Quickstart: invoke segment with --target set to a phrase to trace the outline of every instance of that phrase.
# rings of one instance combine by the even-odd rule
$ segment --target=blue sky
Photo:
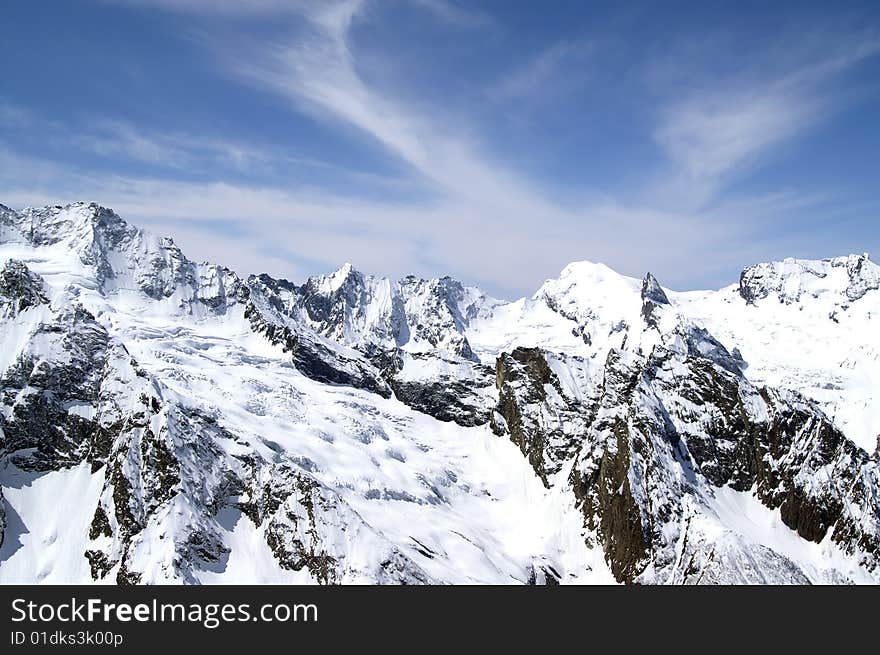
[[[788,256],[817,257],[880,250],[880,10],[877,3],[698,2],[624,3],[419,0],[254,0],[243,4],[205,0],[132,0],[42,3],[6,0],[0,53],[0,202],[15,207],[83,200],[100,202],[148,229],[173,235],[192,258],[217,260],[244,273],[266,271],[295,280],[351,262],[362,271],[393,276],[449,274],[506,298],[530,293],[571,260],[600,261],[637,278],[649,269],[667,286],[680,289],[716,287],[733,282],[746,264]]]

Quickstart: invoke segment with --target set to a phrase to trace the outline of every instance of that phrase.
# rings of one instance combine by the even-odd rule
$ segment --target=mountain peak
[[[667,296],[657,280],[652,273],[648,272],[645,277],[642,284],[641,295],[643,301],[651,301],[657,304],[669,305],[670,303]]]
[[[593,282],[601,282],[610,278],[621,278],[622,276],[604,263],[585,260],[571,262],[564,267],[560,274],[559,279],[573,278]]]
[[[323,285],[329,293],[334,293],[347,284],[349,280],[355,277],[363,277],[361,273],[355,269],[351,263],[345,262],[339,269],[327,276],[321,278]]]
[[[754,265],[744,269],[740,277],[739,294],[751,305],[772,295],[785,304],[799,303],[804,299],[825,297],[838,298],[843,301],[857,301],[870,291],[880,289],[880,266],[871,261],[868,252],[818,260],[791,258]]]
[[[548,279],[534,295],[533,299],[546,302],[552,309],[573,320],[613,307],[615,314],[624,306],[638,306],[640,281],[621,275],[604,264],[585,261],[579,261],[568,264],[557,279]]]
[[[65,205],[55,205],[38,208],[28,207],[18,212],[8,209],[9,222],[16,228],[23,238],[35,246],[52,245],[62,241],[92,243],[100,236],[104,240],[115,243],[137,232],[136,228],[130,226],[112,210],[95,203],[76,202]]]

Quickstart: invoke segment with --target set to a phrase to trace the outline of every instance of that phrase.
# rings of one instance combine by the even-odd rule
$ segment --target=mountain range
[[[502,301],[450,278],[393,280],[365,274],[349,266],[298,283],[265,275],[241,276],[219,264],[191,262],[171,239],[151,235],[95,203],[14,210],[0,204],[0,582],[59,583],[583,584],[588,583],[695,584],[880,583],[880,269],[865,253],[819,260],[790,259],[746,267],[737,282],[717,291],[673,292],[648,273],[642,280],[623,276],[601,264],[575,261],[525,299]]]

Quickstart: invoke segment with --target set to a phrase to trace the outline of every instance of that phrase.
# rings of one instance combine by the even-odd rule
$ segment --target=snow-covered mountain
[[[572,263],[529,298],[505,303],[449,278],[388,280],[363,274],[349,266],[299,284],[263,275],[243,279],[222,265],[191,263],[171,240],[153,237],[93,203],[20,210],[0,208],[0,582],[201,583],[223,582],[408,583],[880,583],[880,346],[875,335],[880,315],[880,268],[863,255],[817,261],[791,260],[748,267],[737,284],[719,291],[675,293],[647,274],[642,281],[622,276],[600,264]]]

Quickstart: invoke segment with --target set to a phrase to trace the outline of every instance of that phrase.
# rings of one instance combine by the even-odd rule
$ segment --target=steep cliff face
[[[494,401],[494,376],[491,368],[471,360],[447,355],[443,356],[427,352],[392,351],[373,358],[373,362],[381,368],[383,376],[390,386],[396,398],[413,409],[445,422],[453,422],[465,427],[485,425],[489,422]]]
[[[81,305],[63,302],[61,310],[52,310],[36,290],[44,288],[42,280],[20,264],[15,268],[22,278],[34,286],[7,303],[5,308],[18,307],[3,339],[4,355],[8,363],[0,378],[0,399],[3,405],[2,446],[13,464],[25,470],[52,470],[87,459],[97,462],[106,456],[110,429],[120,413],[111,388],[112,372],[107,369],[112,360],[126,359],[125,349],[111,344],[106,330]],[[38,303],[21,310],[24,298],[38,298]]]
[[[496,382],[498,398],[491,425],[496,434],[507,436],[520,448],[544,483],[549,486],[549,478],[557,474],[579,448],[584,434],[594,418],[597,407],[596,390],[592,388],[594,373],[588,363],[582,359],[549,354],[539,349],[519,347],[509,354],[505,353],[498,357],[496,365]]]
[[[573,263],[531,298],[504,304],[448,278],[390,280],[364,275],[350,267],[297,284],[263,275],[243,279],[221,266],[193,263],[170,241],[144,233],[96,204],[16,211],[0,206],[0,581],[155,583],[256,582],[366,583],[519,582],[738,583],[877,582],[880,578],[880,464],[849,438],[859,409],[873,449],[880,426],[860,403],[873,399],[871,330],[877,319],[876,266],[860,255],[813,263],[796,260],[747,268],[740,284],[718,292],[671,293],[649,274],[642,280],[621,277],[603,265]],[[796,366],[763,349],[757,336],[784,331],[800,345],[810,335],[834,351],[845,334],[850,377],[866,383],[854,388],[807,359],[821,359],[806,346]],[[851,413],[827,410],[848,397],[857,401]],[[811,384],[789,384],[809,371]]]

